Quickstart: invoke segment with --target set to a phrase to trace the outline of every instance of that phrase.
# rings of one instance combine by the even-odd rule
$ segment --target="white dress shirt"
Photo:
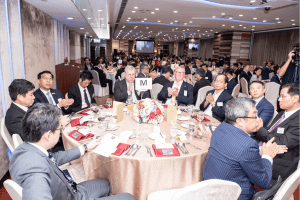
[[[135,93],[135,87],[133,82],[133,86],[132,91],[133,92],[129,93],[129,81],[128,83],[126,79],[127,89],[127,94],[132,96],[132,100],[134,104],[135,103],[138,101],[136,96]],[[136,92],[139,93],[139,92],[140,91]]]
[[[257,99],[252,99],[256,102],[255,105],[256,107],[259,103],[264,97],[263,95],[262,97],[261,97]]]
[[[28,107],[20,105],[14,102],[13,101],[14,104],[26,112],[28,111]]]
[[[285,118],[281,120],[280,124],[281,123],[284,121],[285,121],[285,119],[289,118],[289,117],[298,111],[299,111],[300,108],[290,111],[287,112],[286,110],[284,114],[285,116]]]
[[[81,94],[82,105],[81,109],[82,107],[82,109],[87,107],[88,106],[85,100],[84,95],[84,89],[86,89],[86,91],[89,103],[91,104],[91,101],[89,92],[87,88],[83,88],[78,82],[79,89]]]
[[[44,148],[36,144],[32,143],[27,143],[33,145],[34,146],[44,153],[48,158],[49,156],[49,155],[48,151]],[[79,146],[79,148],[81,156],[83,156],[85,154],[85,150],[83,146]]]
[[[210,116],[212,116],[212,106],[209,102],[209,105],[204,112],[206,114]],[[214,92],[214,101],[216,105],[218,103],[216,102],[220,95],[224,90],[222,91],[217,94]]]

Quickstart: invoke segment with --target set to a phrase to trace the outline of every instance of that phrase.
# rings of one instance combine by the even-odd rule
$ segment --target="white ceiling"
[[[151,36],[158,40],[178,40],[194,36],[196,38],[206,38],[213,37],[215,32],[228,31],[259,31],[286,28],[295,27],[299,26],[299,1],[287,0],[269,0],[268,4],[260,5],[261,0],[257,0],[250,6],[250,0],[129,0],[127,4],[121,20],[113,38],[123,39],[147,39]],[[264,9],[264,6],[270,6],[271,8],[267,13]],[[150,13],[155,11],[155,15]],[[155,10],[157,8],[160,10]]]

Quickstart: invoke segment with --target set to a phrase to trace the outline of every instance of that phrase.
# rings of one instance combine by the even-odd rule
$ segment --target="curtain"
[[[292,30],[287,30],[277,31],[262,33],[255,33],[254,36],[253,46],[252,50],[251,63],[258,66],[262,66],[264,61],[268,61],[273,60],[274,64],[278,64],[280,65],[288,59],[288,54],[292,49],[294,45],[294,44],[299,43],[299,31],[298,29],[294,29]]]
[[[174,54],[174,42],[170,43],[169,44],[169,54],[170,56]]]
[[[210,58],[212,58],[213,48],[213,44],[214,38],[210,39],[203,39],[199,41],[199,58],[200,56],[202,60]]]
[[[184,52],[184,42],[178,42],[178,56],[182,56]]]
[[[132,53],[132,50],[134,41],[130,40],[129,39],[128,46],[129,50],[127,51],[130,53]]]

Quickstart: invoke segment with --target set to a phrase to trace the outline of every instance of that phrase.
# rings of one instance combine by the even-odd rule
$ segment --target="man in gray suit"
[[[9,169],[12,179],[16,182],[23,188],[22,195],[22,200],[44,200],[48,199],[59,200],[90,200],[94,199],[113,200],[120,199],[125,200],[134,200],[135,198],[129,194],[120,194],[113,196],[108,196],[110,189],[110,184],[108,180],[104,179],[98,179],[87,181],[77,184],[66,174],[61,170],[58,166],[79,158],[87,152],[95,148],[101,141],[94,140],[88,144],[66,151],[60,151],[51,155],[46,151],[52,148],[58,141],[63,126],[61,124],[61,111],[56,105],[37,103],[30,108],[25,115],[22,124],[22,131],[21,135],[24,141],[13,153],[11,159]]]
[[[140,67],[140,71],[141,71],[137,76],[136,78],[149,78],[149,66],[146,64],[142,64]],[[151,95],[149,90],[145,91],[142,97],[142,99],[149,98],[151,98]]]

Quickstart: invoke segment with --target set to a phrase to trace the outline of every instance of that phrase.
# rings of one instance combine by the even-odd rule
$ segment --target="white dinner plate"
[[[149,138],[155,140],[155,138],[160,137],[162,136],[159,134],[155,133],[151,133],[150,135],[149,133]],[[166,138],[166,135],[164,134],[162,134],[163,137]]]
[[[188,116],[181,116],[177,118],[178,120],[182,121],[186,121],[190,119],[190,117]]]
[[[115,125],[116,124],[109,124],[107,129],[105,130],[108,131],[113,131],[118,129],[120,127]]]
[[[181,123],[181,126],[185,128],[188,128],[188,124],[186,123]]]
[[[128,111],[128,108],[123,108],[124,113],[125,112]]]

